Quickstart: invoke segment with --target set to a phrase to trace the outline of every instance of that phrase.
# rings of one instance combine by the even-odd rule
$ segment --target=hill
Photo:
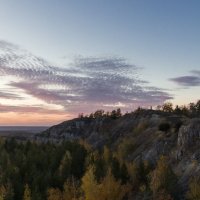
[[[181,114],[177,114],[174,112],[167,112],[152,110],[146,110],[140,109],[136,111],[116,118],[104,116],[95,118],[87,117],[82,117],[67,121],[49,128],[41,134],[36,136],[36,140],[59,142],[65,140],[83,140],[92,145],[93,148],[101,149],[105,146],[107,146],[114,152],[118,152],[123,159],[130,161],[139,162],[140,160],[147,161],[153,165],[155,165],[161,155],[167,156],[171,165],[173,170],[179,178],[179,183],[183,191],[185,191],[190,177],[200,174],[200,118],[197,114],[195,117],[188,116]]]

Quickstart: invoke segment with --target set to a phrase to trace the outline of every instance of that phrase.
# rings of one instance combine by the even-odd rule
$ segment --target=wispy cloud
[[[52,114],[50,113],[55,114],[65,115],[67,114],[63,111],[54,109],[50,109],[43,107],[41,106],[43,105],[32,106],[28,105],[20,106],[4,105],[0,104],[0,109],[1,113],[13,112],[18,113],[33,113],[48,114]]]
[[[6,92],[2,91],[4,92],[0,91],[0,98],[9,99],[23,99],[23,98],[16,94],[10,93],[11,92]]]
[[[151,86],[147,81],[140,78],[139,73],[141,69],[134,65],[129,63],[126,59],[119,57],[92,57],[88,58],[82,57],[75,58],[73,62],[67,66],[59,67],[50,64],[46,61],[33,55],[17,46],[4,41],[0,41],[0,75],[5,76],[13,76],[18,79],[7,84],[14,88],[23,90],[27,94],[37,98],[45,102],[62,106],[64,110],[71,112],[89,112],[101,107],[109,105],[115,107],[115,105],[124,105],[127,109],[139,105],[156,105],[164,102],[164,101],[173,98],[166,91],[160,88]],[[17,96],[8,93],[7,98],[17,98]],[[4,95],[5,98],[7,94],[1,94],[0,92],[0,97]]]
[[[200,70],[193,70],[189,73],[191,73],[191,75],[181,76],[169,79],[170,80],[181,86],[186,86],[190,87],[195,86],[200,86]]]

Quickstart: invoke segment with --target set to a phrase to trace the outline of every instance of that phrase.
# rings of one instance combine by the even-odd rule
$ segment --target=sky
[[[200,89],[200,0],[170,0],[166,1],[154,0],[123,0],[57,0],[39,0],[35,1],[19,0],[0,0],[0,125],[52,125],[78,116],[79,113],[91,113],[98,109],[110,110],[120,107],[124,112],[133,110],[139,106],[146,107],[160,105],[167,101],[180,105],[186,105],[191,102],[195,102],[199,99]]]

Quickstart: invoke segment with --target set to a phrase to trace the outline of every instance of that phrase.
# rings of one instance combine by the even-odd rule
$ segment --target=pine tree
[[[70,174],[71,170],[72,159],[71,155],[69,151],[66,151],[61,161],[59,168],[59,173],[61,178],[65,180]]]

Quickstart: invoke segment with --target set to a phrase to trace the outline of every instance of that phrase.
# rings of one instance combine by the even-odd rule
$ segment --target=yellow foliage
[[[64,184],[63,199],[64,200],[77,200],[79,197],[79,189],[77,184],[74,180],[73,178],[72,181],[66,181]]]
[[[7,192],[5,187],[4,186],[0,186],[0,200],[5,200],[5,199]]]
[[[27,183],[25,186],[25,188],[23,198],[23,200],[31,200],[31,192],[29,187]]]
[[[83,177],[82,180],[82,188],[84,192],[85,196],[85,200],[102,200],[100,199],[99,198],[99,194],[100,192],[99,187],[95,179],[94,171],[93,167],[90,167]]]
[[[127,192],[129,188],[127,185],[121,185],[120,181],[115,180],[114,176],[112,174],[110,169],[108,172],[108,173],[99,186],[100,188],[100,192],[101,200],[122,200],[125,195]]]
[[[95,179],[94,172],[93,168],[89,168],[82,180],[82,188],[84,192],[85,198],[85,200],[122,200],[126,193],[129,191],[130,187],[127,185],[121,185],[120,181],[117,181],[114,177],[109,169],[107,174],[102,181],[98,184]]]
[[[139,178],[138,167],[134,162],[132,163],[128,163],[126,164],[129,176],[130,176],[131,183],[135,186],[133,187],[138,187],[139,185]]]
[[[161,156],[157,163],[157,165],[156,169],[152,172],[151,177],[151,182],[150,186],[153,192],[154,196],[161,190],[165,190],[167,192],[171,192],[175,189],[176,179],[175,175],[171,169],[168,163],[168,161],[166,157],[165,156]]]
[[[83,146],[88,152],[91,152],[92,150],[92,146],[87,142],[85,141],[87,140],[81,139],[79,140],[79,144]]]
[[[63,200],[62,196],[62,192],[57,188],[50,188],[49,190],[48,188],[47,195],[47,200]]]
[[[200,179],[196,177],[192,179],[189,184],[189,190],[187,194],[187,198],[190,200],[199,200],[200,198]]]

